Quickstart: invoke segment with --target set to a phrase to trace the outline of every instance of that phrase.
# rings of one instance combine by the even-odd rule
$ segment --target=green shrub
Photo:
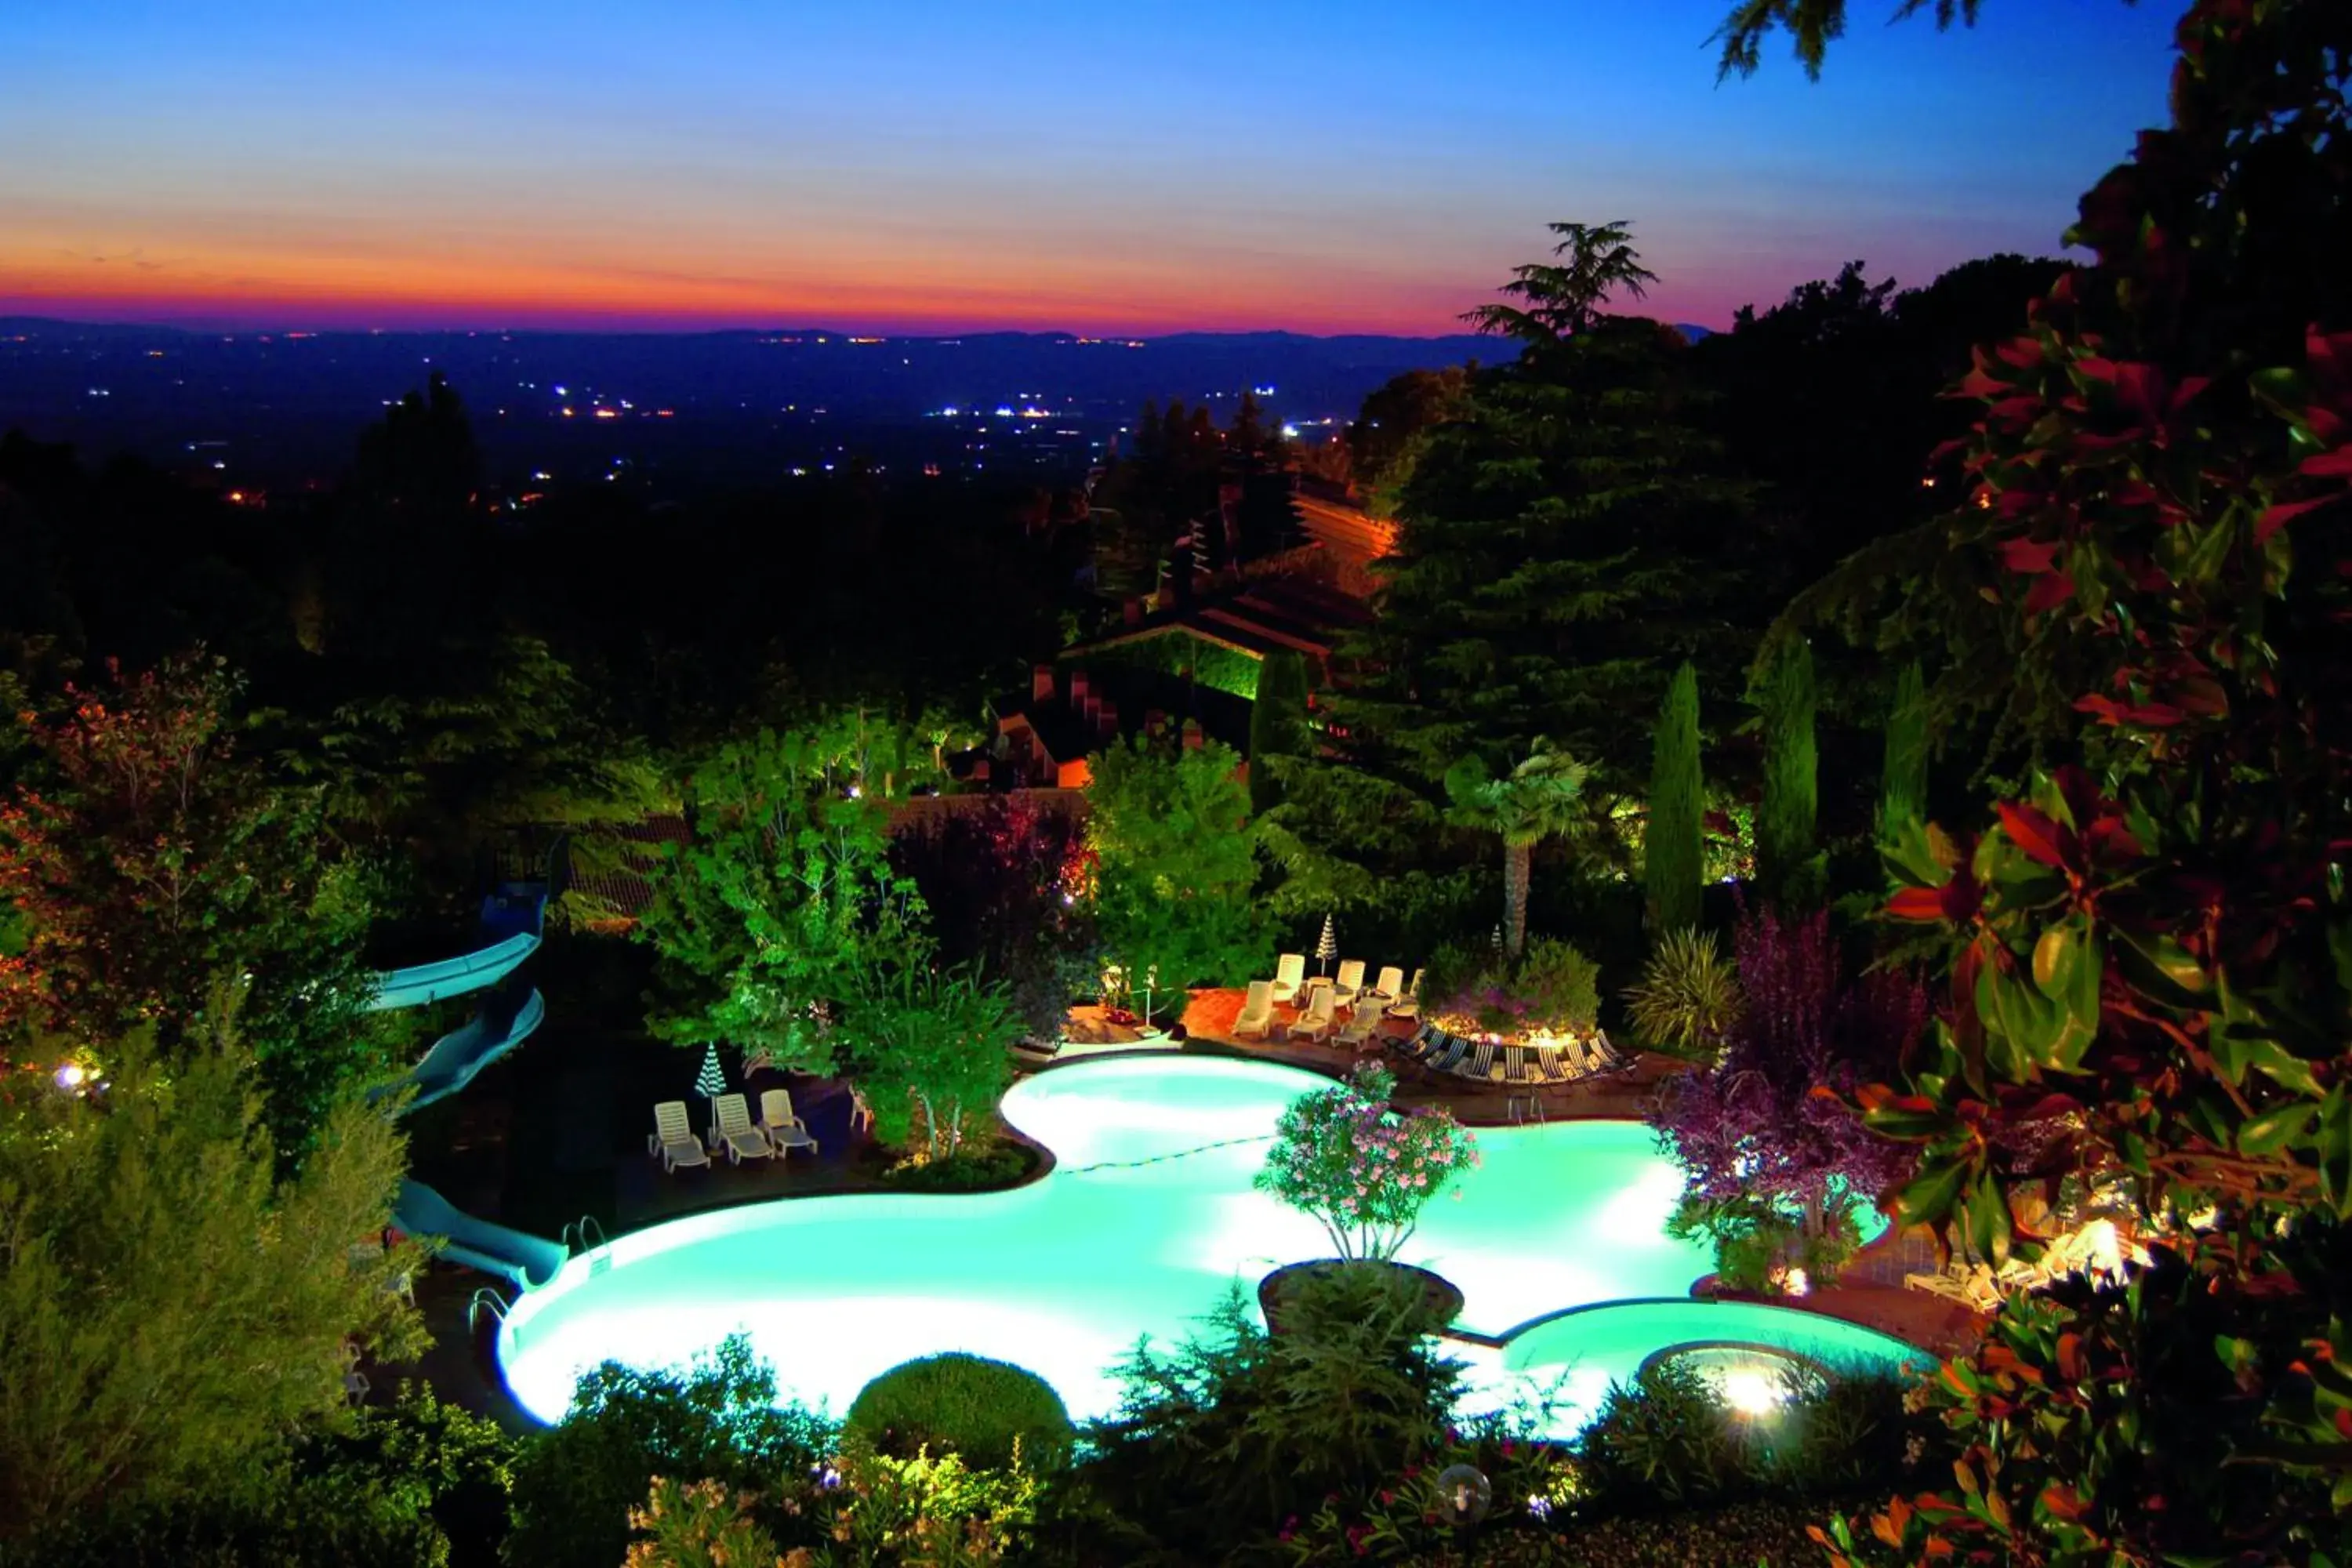
[[[976,1148],[968,1143],[956,1153],[946,1158],[898,1165],[884,1173],[883,1179],[893,1190],[926,1193],[962,1193],[1004,1189],[1021,1184],[1036,1167],[1040,1159],[1034,1149],[1014,1141],[1003,1140]]]
[[[1719,1508],[1636,1519],[1613,1519],[1573,1525],[1555,1539],[1518,1550],[1481,1553],[1481,1560],[1500,1568],[1519,1564],[1549,1568],[1748,1568],[1759,1563],[1788,1568],[1823,1561],[1822,1552],[1807,1537],[1808,1527],[1818,1522],[1818,1509],[1783,1501],[1752,1500]]]
[[[1591,1032],[1599,1017],[1599,966],[1572,944],[1559,939],[1531,938],[1517,963],[1497,950],[1449,944],[1433,953],[1424,974],[1423,995],[1430,1014],[1465,1016],[1482,1031],[1506,1037]]]
[[[754,1490],[770,1485],[778,1475],[803,1472],[824,1457],[835,1437],[832,1423],[796,1407],[778,1408],[772,1373],[738,1335],[681,1370],[641,1371],[609,1363],[583,1376],[564,1421],[528,1440],[512,1464],[511,1525],[502,1555],[517,1568],[612,1568],[628,1551],[631,1511],[644,1504],[655,1476],[717,1480],[731,1490]],[[780,1519],[768,1521],[782,1535],[793,1521]]]
[[[1681,1056],[1711,1061],[1724,1035],[1737,1016],[1742,1000],[1735,969],[1712,933],[1686,929],[1665,932],[1651,957],[1640,984],[1625,992],[1629,1014],[1643,1044]]]
[[[1357,1520],[1408,1468],[1444,1449],[1462,1366],[1429,1335],[1437,1325],[1420,1278],[1379,1267],[1308,1272],[1284,1297],[1284,1333],[1270,1337],[1257,1326],[1237,1288],[1197,1335],[1169,1350],[1141,1344],[1119,1370],[1126,1387],[1120,1415],[1088,1428],[1090,1457],[1077,1468],[1071,1510],[1080,1522],[1087,1560],[1138,1564],[1221,1563],[1267,1557],[1286,1521],[1306,1522],[1336,1498]]]
[[[846,1440],[878,1454],[905,1458],[927,1448],[933,1456],[953,1452],[975,1469],[998,1469],[1012,1463],[1015,1444],[1031,1465],[1053,1465],[1067,1453],[1073,1433],[1066,1407],[1052,1387],[1032,1372],[1005,1363],[960,1352],[949,1352],[912,1360],[880,1374],[862,1390],[849,1411],[844,1434]]]
[[[1761,1452],[1739,1417],[1727,1410],[1703,1374],[1685,1363],[1670,1359],[1649,1365],[1631,1384],[1612,1383],[1600,1410],[1578,1438],[1577,1448],[1579,1512],[1595,1516],[1647,1512],[1660,1508],[1730,1500],[1751,1491],[1760,1478]]]

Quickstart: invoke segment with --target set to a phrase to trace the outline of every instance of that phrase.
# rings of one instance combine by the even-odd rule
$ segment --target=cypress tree
[[[1885,755],[1877,827],[1882,842],[1896,832],[1903,823],[1925,821],[1929,740],[1921,666],[1915,660],[1900,675],[1885,736]]]
[[[1249,739],[1249,791],[1253,815],[1261,815],[1281,801],[1282,788],[1264,762],[1272,757],[1295,757],[1307,754],[1310,743],[1307,716],[1308,681],[1304,658],[1295,649],[1282,648],[1270,652],[1262,662],[1251,717]]]
[[[1646,916],[1652,931],[1661,934],[1696,926],[1700,921],[1704,858],[1703,789],[1696,673],[1687,660],[1679,667],[1668,687],[1657,721],[1643,847]]]
[[[1814,669],[1809,644],[1792,639],[1775,658],[1765,681],[1760,702],[1765,751],[1763,793],[1756,826],[1757,879],[1767,898],[1789,906],[1802,903],[1814,892],[1814,840],[1817,797]]]

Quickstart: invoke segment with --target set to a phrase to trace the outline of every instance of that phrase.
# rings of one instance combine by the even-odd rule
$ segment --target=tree
[[[905,736],[859,716],[726,744],[695,768],[684,789],[688,838],[669,850],[653,879],[654,899],[635,931],[656,950],[658,992],[648,1023],[654,1032],[683,1045],[728,1041],[788,1066],[821,1071],[834,1061],[834,1025],[877,958],[919,939],[925,914],[913,885],[891,868],[887,826],[894,769],[911,756]]]
[[[848,1064],[868,1089],[877,1138],[893,1144],[913,1143],[929,1159],[950,1159],[960,1152],[968,1122],[992,1117],[998,1098],[1011,1079],[1008,1052],[1024,1031],[1005,988],[967,970],[941,971],[920,947],[868,972],[848,1007],[845,1034],[854,1041]]]
[[[1488,303],[1464,312],[1460,319],[1475,325],[1479,332],[1511,337],[1530,344],[1548,345],[1589,330],[1600,321],[1601,308],[1619,290],[1639,300],[1657,276],[1642,266],[1631,241],[1631,226],[1621,220],[1596,226],[1563,221],[1546,226],[1562,237],[1552,254],[1568,258],[1564,264],[1534,263],[1515,267],[1513,279],[1499,289],[1523,304]]]
[[[1776,29],[1785,28],[1791,36],[1795,51],[1809,78],[1818,79],[1828,44],[1844,33],[1847,0],[1738,0],[1727,20],[1709,41],[1722,44],[1717,73],[1719,80],[1732,75],[1751,76],[1759,66],[1762,39]],[[1973,27],[1981,0],[1898,0],[1893,19],[1904,20],[1932,5],[1938,29],[1948,29],[1956,18]]]
[[[1716,1236],[1720,1252],[1761,1239],[1762,1255],[1751,1263],[1769,1265],[1784,1239],[1811,1247],[1813,1270],[1831,1274],[1853,1243],[1852,1213],[1898,1179],[1911,1163],[1907,1150],[1867,1130],[1853,1109],[1816,1091],[1822,1087],[1853,1089],[1891,1066],[1927,1022],[1926,993],[1904,974],[1882,972],[1850,984],[1843,977],[1825,910],[1800,917],[1767,909],[1744,917],[1735,937],[1740,1002],[1715,1065],[1669,1079],[1653,1117],[1662,1147],[1677,1160],[1684,1173],[1683,1224]]]
[[[1402,481],[1409,477],[1426,432],[1463,413],[1474,367],[1454,366],[1438,370],[1414,370],[1402,373],[1365,396],[1357,417],[1345,429],[1349,476],[1367,493],[1375,510],[1391,510]]]
[[[100,1512],[135,1515],[215,1503],[267,1483],[299,1433],[334,1423],[343,1407],[343,1345],[351,1337],[395,1360],[422,1348],[417,1321],[389,1287],[420,1262],[413,1248],[354,1250],[383,1231],[403,1165],[403,1143],[379,1111],[348,1101],[330,1115],[299,1173],[281,1178],[243,1059],[231,1040],[186,1034],[169,1064],[140,1036],[105,1043],[89,1093],[66,1094],[44,1072],[0,1074],[0,1544],[33,1541]]]
[[[1281,647],[1269,653],[1262,663],[1251,714],[1249,792],[1252,815],[1261,816],[1282,799],[1277,759],[1307,756],[1314,742],[1307,714],[1309,696],[1307,671],[1302,656],[1295,650]]]
[[[1687,661],[1677,670],[1662,705],[1654,740],[1654,757],[1643,841],[1643,871],[1649,927],[1661,937],[1698,926],[1701,914],[1701,893],[1704,878],[1704,782],[1701,768],[1698,702],[1696,672]]]
[[[1810,647],[1799,640],[1780,645],[1767,669],[1759,703],[1764,739],[1764,781],[1756,829],[1758,881],[1768,898],[1795,908],[1818,895],[1822,876],[1815,848],[1817,795],[1813,668]]]
[[[1501,839],[1504,862],[1504,928],[1506,953],[1516,958],[1526,947],[1527,903],[1534,847],[1547,839],[1567,833],[1578,824],[1586,808],[1582,795],[1589,770],[1566,753],[1553,750],[1549,741],[1538,736],[1528,754],[1503,777],[1490,777],[1475,754],[1465,758],[1446,773],[1446,786],[1457,824],[1494,833]]]
[[[1093,902],[1104,946],[1138,990],[1177,993],[1197,983],[1226,984],[1262,968],[1272,957],[1271,929],[1253,897],[1257,865],[1246,792],[1237,775],[1241,761],[1230,748],[1215,742],[1181,750],[1167,749],[1139,734],[1097,754],[1089,792],[1088,842],[1097,860]]]
[[[1348,1082],[1306,1094],[1286,1108],[1277,1124],[1273,1149],[1253,1185],[1322,1223],[1340,1259],[1390,1261],[1411,1237],[1420,1215],[1456,1175],[1478,1163],[1475,1141],[1443,1107],[1400,1111],[1391,1108],[1395,1077],[1378,1065],[1363,1065]]]
[[[800,1477],[825,1458],[835,1436],[832,1424],[796,1406],[778,1407],[772,1369],[755,1357],[747,1341],[736,1335],[683,1367],[645,1372],[609,1362],[581,1378],[563,1422],[528,1439],[513,1464],[512,1529],[503,1549],[506,1563],[561,1568],[607,1568],[630,1550],[630,1511],[645,1500],[655,1476],[717,1480],[731,1490],[766,1489],[782,1476]],[[762,1521],[772,1527],[786,1522],[770,1513]]]
[[[372,982],[359,960],[369,911],[357,866],[333,858],[317,791],[281,787],[237,746],[236,680],[219,660],[196,652],[133,677],[110,665],[107,689],[67,689],[68,712],[30,725],[39,767],[0,810],[0,893],[22,922],[21,951],[0,960],[0,1026],[35,1027],[89,1043],[150,1027],[167,1058],[186,1044],[226,1032],[233,1012],[238,1035],[260,1063],[271,1124],[284,1153],[299,1152],[331,1106],[385,1069],[381,1040],[362,1013]]]
[[[1916,660],[1902,670],[1886,723],[1877,831],[1881,843],[1892,843],[1900,836],[1905,825],[1927,821],[1927,794],[1930,743],[1922,673]]]
[[[2181,22],[2171,121],[2085,195],[2074,237],[2095,260],[2054,286],[2022,334],[1985,351],[1961,389],[1979,415],[1959,457],[1969,500],[1939,525],[1944,548],[1981,573],[1991,594],[1990,651],[2019,683],[2053,689],[2077,720],[2067,763],[2038,773],[1973,831],[1907,830],[1887,859],[1900,884],[1887,912],[1937,938],[1950,980],[1944,1021],[1916,1063],[1855,1096],[1874,1128],[1919,1146],[1919,1173],[1895,1197],[1898,1221],[1934,1225],[1975,1258],[2042,1260],[2054,1235],[2011,1198],[2086,1190],[2131,1215],[2153,1258],[2119,1288],[2078,1279],[2010,1298],[1981,1350],[1949,1361],[1922,1394],[1958,1447],[1952,1489],[1904,1500],[1822,1532],[1840,1563],[1979,1559],[2045,1562],[2321,1561],[2345,1540],[2352,1268],[2352,975],[2346,963],[2346,686],[2352,666],[2343,618],[2352,533],[2352,114],[2342,89],[2352,17],[2340,5],[2198,3]]]

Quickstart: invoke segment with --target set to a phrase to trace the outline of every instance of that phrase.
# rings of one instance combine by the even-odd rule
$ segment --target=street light
[[[1472,1562],[1476,1531],[1491,1507],[1492,1489],[1489,1479],[1471,1464],[1456,1464],[1441,1472],[1437,1479],[1441,1502],[1454,1531],[1457,1548],[1465,1568]]]

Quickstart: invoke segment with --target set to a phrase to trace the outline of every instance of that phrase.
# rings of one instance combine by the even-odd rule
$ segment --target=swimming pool
[[[954,1349],[1013,1362],[1041,1373],[1079,1418],[1111,1413],[1119,1391],[1110,1370],[1142,1336],[1165,1344],[1183,1336],[1237,1282],[1255,1304],[1255,1282],[1279,1265],[1329,1255],[1320,1226],[1250,1189],[1282,1109],[1328,1079],[1270,1063],[1157,1055],[1083,1062],[1024,1079],[1003,1100],[1005,1119],[1055,1152],[1056,1168],[1027,1187],[979,1194],[871,1194],[783,1200],[696,1215],[631,1234],[568,1262],[551,1283],[520,1299],[499,1331],[499,1357],[518,1402],[541,1420],[560,1420],[581,1373],[608,1359],[643,1367],[677,1363],[740,1330],[776,1369],[782,1394],[841,1413],[871,1377],[913,1356]],[[1568,1122],[1478,1131],[1484,1163],[1431,1207],[1401,1259],[1439,1271],[1465,1294],[1459,1328],[1507,1342],[1501,1349],[1460,1345],[1478,1404],[1499,1404],[1529,1380],[1566,1379],[1562,1426],[1577,1426],[1612,1377],[1627,1377],[1655,1350],[1695,1340],[1782,1344],[1807,1355],[1885,1360],[1912,1353],[1899,1342],[1799,1311],[1690,1300],[1687,1288],[1711,1266],[1705,1247],[1664,1235],[1680,1181],[1643,1125],[1619,1122]]]

